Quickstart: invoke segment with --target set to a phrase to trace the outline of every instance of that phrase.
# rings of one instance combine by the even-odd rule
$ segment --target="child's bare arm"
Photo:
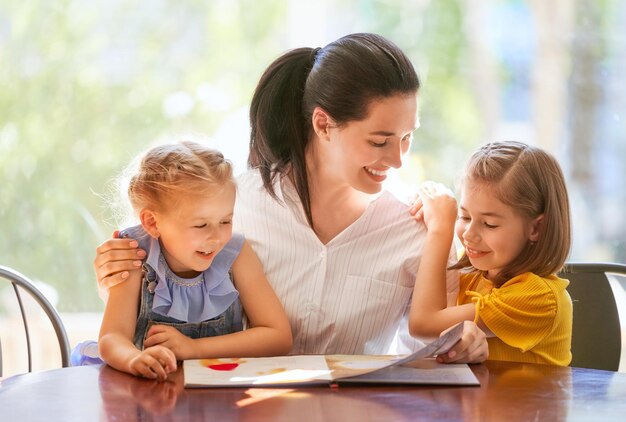
[[[421,336],[437,336],[444,330],[457,323],[464,320],[473,320],[475,311],[473,304],[447,308],[446,297],[446,274],[449,254],[454,234],[454,226],[457,214],[457,204],[452,193],[442,185],[431,182],[427,182],[421,187],[420,192],[422,207],[421,211],[427,230],[426,240],[416,278],[409,321],[409,327],[412,335]]]
[[[110,289],[99,336],[99,349],[102,359],[108,364],[116,369],[135,375],[150,378],[165,379],[168,373],[176,370],[176,360],[174,354],[166,348],[162,347],[146,349],[142,352],[136,348],[132,341],[135,330],[141,285],[141,272],[131,272],[127,282],[118,284]]]

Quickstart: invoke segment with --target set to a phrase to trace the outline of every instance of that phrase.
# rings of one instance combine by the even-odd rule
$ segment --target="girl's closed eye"
[[[207,224],[205,223],[200,225],[195,225],[194,228],[196,228],[200,229],[206,227]]]
[[[484,222],[485,227],[489,228],[490,229],[494,229],[500,226],[497,225],[489,224],[486,222]]]
[[[221,224],[226,225],[232,224],[232,219],[228,219],[230,220],[225,220],[221,222]]]

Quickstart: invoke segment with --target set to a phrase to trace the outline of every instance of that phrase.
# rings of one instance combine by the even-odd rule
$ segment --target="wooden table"
[[[472,369],[481,382],[481,387],[342,386],[338,388],[322,387],[283,389],[184,389],[180,369],[168,382],[157,382],[133,377],[105,366],[77,367],[19,375],[0,381],[0,420],[25,422],[37,420],[88,421],[98,420],[111,421],[168,420],[255,421],[402,421],[425,420],[450,421],[503,421],[626,420],[626,374],[596,370],[498,362],[489,362],[482,365],[473,365]]]

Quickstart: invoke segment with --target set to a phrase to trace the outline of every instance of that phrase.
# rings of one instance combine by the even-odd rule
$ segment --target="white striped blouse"
[[[326,244],[322,244],[308,224],[294,188],[287,181],[277,182],[276,191],[280,202],[275,200],[264,190],[259,171],[249,171],[239,177],[233,229],[244,233],[263,265],[267,277],[284,306],[289,319],[294,337],[293,354],[387,354],[410,303],[416,273],[426,234],[424,225],[416,222],[408,213],[408,207],[388,192],[384,192],[372,202],[359,219]],[[456,298],[458,280],[455,274],[448,282],[449,296]]]

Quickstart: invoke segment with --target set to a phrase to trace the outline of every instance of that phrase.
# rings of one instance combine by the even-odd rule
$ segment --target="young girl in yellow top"
[[[417,274],[409,321],[411,334],[417,336],[433,336],[460,321],[474,320],[489,338],[489,359],[562,365],[568,365],[571,359],[572,303],[566,289],[568,282],[555,275],[562,267],[569,253],[571,241],[569,202],[563,174],[556,160],[543,150],[517,142],[488,143],[474,153],[467,164],[462,184],[459,208],[451,192],[442,185],[427,181],[420,189],[422,207],[416,214],[417,219],[423,219],[427,229],[427,241]],[[456,307],[446,307],[446,264],[455,229],[465,252],[458,263],[450,269],[461,269],[460,288]]]
[[[265,277],[262,265],[243,235],[231,232],[236,190],[231,165],[220,153],[193,142],[181,142],[157,146],[144,154],[129,183],[127,196],[142,224],[121,231],[121,237],[131,237],[147,252],[141,270],[130,271],[128,281],[110,288],[99,337],[99,351],[103,360],[116,369],[143,377],[163,379],[176,368],[177,360],[214,357],[272,356],[289,352],[292,344],[291,328],[281,304]],[[250,328],[242,331],[242,311],[246,315]],[[115,250],[111,250],[111,266],[116,264]]]

